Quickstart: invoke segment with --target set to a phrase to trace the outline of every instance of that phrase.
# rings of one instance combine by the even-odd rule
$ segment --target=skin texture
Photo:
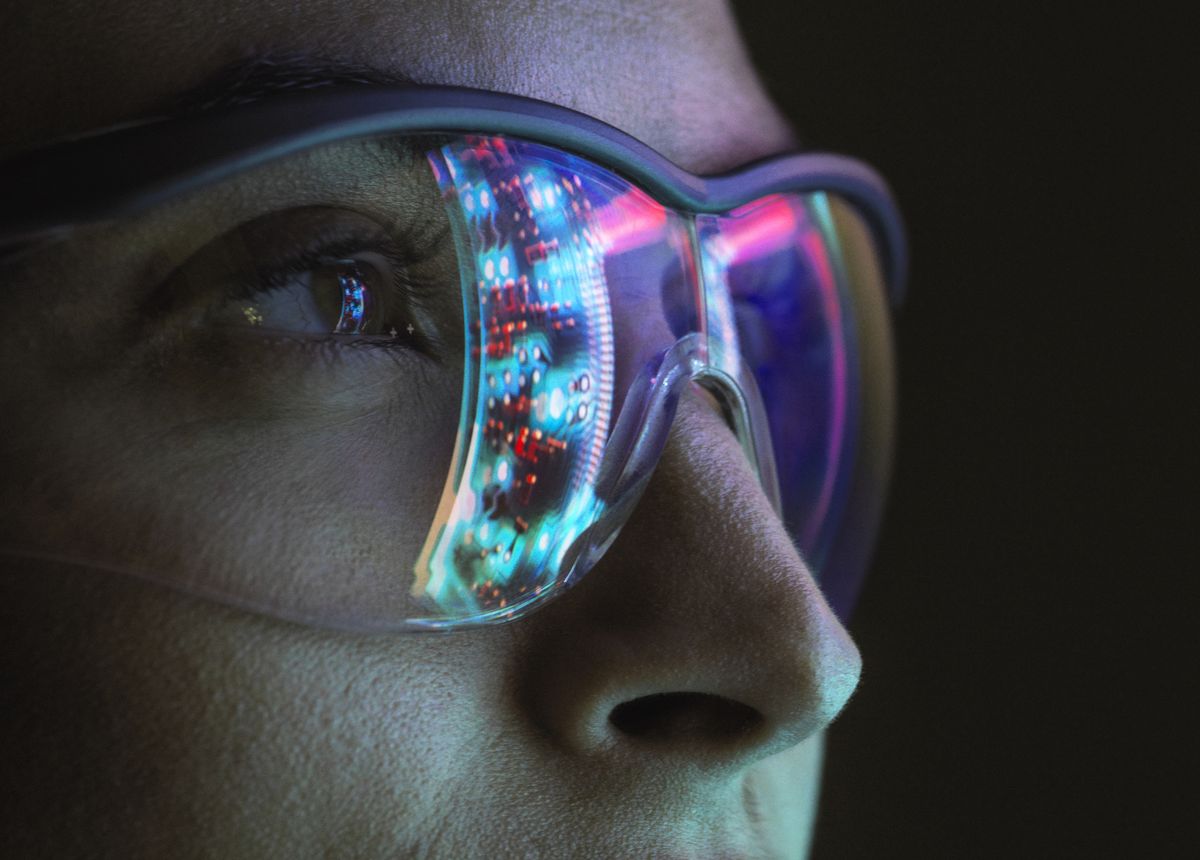
[[[849,699],[859,676],[859,653],[828,608],[712,403],[694,391],[685,397],[660,466],[636,512],[611,550],[579,586],[519,623],[440,636],[360,636],[311,628],[229,608],[125,577],[65,566],[0,559],[0,796],[0,855],[27,857],[797,857],[805,853],[815,812],[822,730]],[[716,2],[329,2],[107,3],[7,3],[0,32],[0,69],[7,89],[0,152],[141,114],[251,53],[307,54],[401,72],[423,83],[457,84],[538,97],[616,124],[696,173],[721,171],[791,147],[790,132],[755,80],[726,8]],[[0,450],[10,476],[0,501],[5,520],[85,547],[128,526],[164,464],[130,455],[96,405],[148,397],[137,378],[117,373],[117,347],[100,335],[135,303],[119,290],[91,290],[44,315],[20,288],[5,308],[4,366],[16,368],[0,389],[9,424]],[[263,505],[287,502],[283,476],[314,453],[298,444],[258,483]],[[155,540],[174,546],[232,497],[197,494],[195,521]],[[67,254],[43,264],[68,297],[81,276]],[[398,433],[385,412],[364,417],[377,437]],[[221,431],[202,437],[222,457]]]

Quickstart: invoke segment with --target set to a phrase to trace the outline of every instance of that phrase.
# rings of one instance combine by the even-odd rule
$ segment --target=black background
[[[1194,294],[1196,287],[1195,149],[1182,136],[1197,107],[1193,41],[1181,17],[1147,5],[1114,16],[1097,6],[1038,8],[999,4],[911,4],[834,0],[813,4],[742,3],[735,6],[753,56],[774,98],[795,121],[808,146],[851,153],[872,162],[890,181],[908,220],[913,260],[908,297],[897,318],[901,408],[894,485],[872,576],[851,626],[865,656],[860,691],[832,729],[815,857],[1199,857],[1194,825],[1200,809],[1193,754],[1196,651],[1181,644],[1191,620],[1191,583],[1200,571],[1190,544],[1199,524],[1194,446],[1197,406]]]

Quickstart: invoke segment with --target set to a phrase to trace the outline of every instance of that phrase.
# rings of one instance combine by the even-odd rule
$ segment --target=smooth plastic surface
[[[311,553],[281,580],[241,574],[236,560],[167,571],[136,552],[72,556],[35,543],[5,550],[124,572],[279,617],[350,630],[442,629],[518,618],[588,572],[616,537],[654,471],[682,393],[693,380],[714,391],[768,496],[823,581],[858,582],[862,571],[829,560],[835,541],[871,544],[874,524],[856,514],[876,487],[855,473],[862,401],[873,389],[861,384],[855,303],[824,187],[841,192],[875,231],[875,246],[899,291],[903,272],[903,237],[885,188],[869,169],[837,156],[790,156],[720,179],[692,177],[616,130],[563,109],[491,94],[431,89],[338,101],[307,98],[312,115],[239,112],[242,122],[212,117],[207,125],[179,119],[74,141],[0,169],[26,213],[0,221],[0,239],[11,247],[69,236],[76,219],[130,217],[263,172],[303,170],[313,154],[364,145],[388,151],[420,151],[423,131],[439,136],[423,158],[453,229],[462,302],[462,370],[454,388],[459,404],[457,437],[429,441],[445,478],[439,501],[405,513],[406,521],[433,522],[423,545],[384,553],[369,567]],[[51,201],[33,194],[38,175],[109,167],[120,152],[119,189],[86,185],[74,197]],[[337,277],[341,315],[331,331],[354,337],[376,299],[352,271]],[[192,147],[157,150],[137,171],[127,153],[185,128],[198,134]],[[847,612],[856,587],[838,587],[838,611]],[[493,133],[498,128],[540,132],[537,141]],[[413,129],[402,138],[380,138],[375,131]],[[489,133],[455,134],[464,127]]]

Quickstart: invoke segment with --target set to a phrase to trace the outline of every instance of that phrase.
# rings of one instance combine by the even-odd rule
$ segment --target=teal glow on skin
[[[579,857],[799,857],[807,852],[819,782],[821,733],[850,697],[860,673],[859,653],[825,604],[718,413],[699,393],[685,398],[660,468],[621,538],[580,586],[517,624],[438,636],[351,636],[274,621],[116,575],[0,561],[0,794],[0,855],[59,857]],[[718,2],[396,2],[392,0],[226,0],[202,5],[175,0],[16,0],[3,13],[0,66],[7,93],[0,126],[0,152],[141,114],[251,52],[313,55],[403,72],[421,82],[464,85],[537,97],[583,111],[621,127],[694,172],[717,172],[790,147],[790,133],[753,75],[726,9]],[[162,263],[98,244],[89,267],[65,251],[23,275],[48,291],[12,283],[3,310],[0,458],[10,478],[0,490],[0,520],[59,534],[65,550],[131,527],[127,508],[97,491],[133,475],[146,487],[166,479],[154,450],[138,451],[112,431],[116,417],[145,403],[140,377],[124,374],[114,332],[141,306],[132,284]],[[321,445],[298,433],[253,488],[262,505],[287,510],[287,474],[321,468]],[[220,462],[242,454],[235,431],[199,422],[191,432],[195,454]],[[197,485],[195,518],[152,539],[169,546],[232,502],[220,487]],[[384,456],[400,415],[362,414],[363,455]],[[289,569],[289,530],[339,514],[319,509],[276,523],[280,570]],[[378,540],[421,541],[425,520]],[[274,396],[259,378],[249,390]]]

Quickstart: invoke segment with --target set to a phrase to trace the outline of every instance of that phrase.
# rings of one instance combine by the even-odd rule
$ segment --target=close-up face
[[[890,399],[885,273],[869,220],[838,195],[752,193],[709,212],[638,189],[625,178],[638,167],[591,157],[584,131],[483,137],[426,120],[418,133],[342,137],[250,166],[0,260],[3,312],[0,459],[0,645],[5,809],[0,838],[6,857],[799,857],[807,855],[819,794],[823,733],[856,689],[861,663],[821,569],[865,564],[886,479]],[[723,2],[411,2],[407,0],[21,3],[0,15],[0,63],[9,96],[0,116],[0,160],[67,137],[151,117],[252,116],[299,93],[333,106],[375,91],[443,85],[531,98],[606,122],[694,176],[721,175],[797,149],[794,134],[757,79]],[[757,371],[738,281],[799,281],[770,267],[786,241],[798,246],[825,291],[761,313],[784,357]]]

